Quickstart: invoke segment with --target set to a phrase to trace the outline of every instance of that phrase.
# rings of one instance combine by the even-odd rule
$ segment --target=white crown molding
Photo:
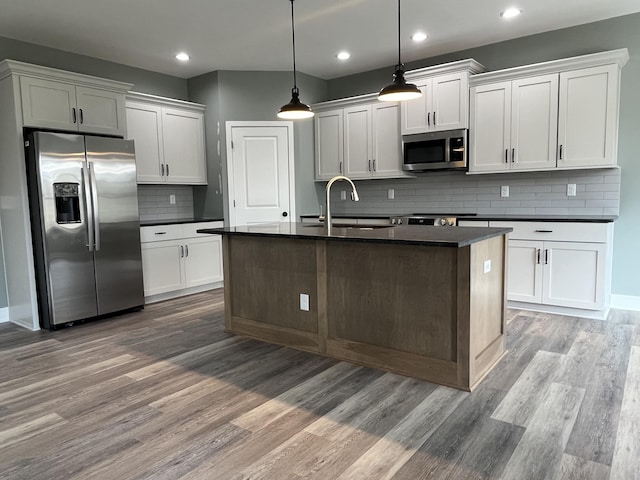
[[[474,86],[532,76],[555,73],[586,68],[603,65],[616,64],[621,68],[629,61],[629,54],[627,48],[621,49],[590,54],[534,64],[521,66],[507,69],[471,75],[469,81],[469,86]]]
[[[136,102],[151,103],[162,106],[192,109],[198,111],[203,111],[206,109],[206,105],[192,102],[164,97],[131,91],[127,93],[126,99],[128,103],[129,101]]]
[[[458,72],[467,72],[471,74],[477,74],[486,71],[485,67],[474,59],[467,59],[458,61],[406,71],[405,76],[406,79],[411,79],[422,78],[430,76]]]
[[[133,84],[82,74],[46,67],[10,60],[5,60],[0,63],[0,80],[10,75],[22,75],[50,80],[72,83],[79,86],[96,87],[119,92],[126,92],[132,89]]]

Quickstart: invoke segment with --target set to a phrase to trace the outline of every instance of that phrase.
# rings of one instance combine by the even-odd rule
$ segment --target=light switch
[[[483,270],[483,271],[485,274],[490,272],[491,270],[491,261],[492,260],[488,259],[484,261]]]
[[[300,296],[300,310],[305,311],[309,311],[309,296],[310,295],[301,293]]]

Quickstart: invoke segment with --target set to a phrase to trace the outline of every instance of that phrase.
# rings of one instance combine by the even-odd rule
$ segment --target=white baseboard
[[[169,292],[148,296],[145,297],[145,304],[150,304],[162,301],[202,292],[224,287],[224,282],[214,282],[216,283],[207,284],[195,287]]]
[[[629,310],[640,311],[640,296],[634,296],[613,294],[611,296],[611,308],[621,309],[625,310]]]
[[[507,305],[510,308],[554,314],[599,320],[606,320],[609,312],[609,308],[602,310],[589,310],[547,305],[539,304],[533,304],[522,302],[508,301]]]
[[[0,323],[4,323],[9,322],[9,311],[8,307],[3,307],[5,308],[0,308]]]

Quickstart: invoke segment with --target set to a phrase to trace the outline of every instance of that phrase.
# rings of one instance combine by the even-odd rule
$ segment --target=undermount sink
[[[355,224],[333,224],[332,228],[343,228],[363,230],[371,230],[376,229],[391,228],[396,225],[377,225]],[[325,225],[320,223],[317,224],[307,224],[303,226],[307,227],[322,227]]]

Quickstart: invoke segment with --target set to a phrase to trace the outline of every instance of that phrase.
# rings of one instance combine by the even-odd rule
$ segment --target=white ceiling
[[[216,70],[256,70],[291,71],[290,0],[0,0],[0,36],[21,40],[185,78]],[[640,11],[640,0],[402,0],[402,57],[406,62],[517,37],[628,14]],[[397,60],[397,3],[393,0],[295,0],[297,65],[298,70],[320,78],[329,79],[395,64]],[[498,14],[508,6],[523,8],[524,14],[508,22],[500,18]],[[415,45],[408,36],[417,29],[428,32],[429,40]],[[175,60],[174,55],[183,49],[193,57],[186,65]],[[350,50],[352,58],[342,63],[334,56],[342,49]]]

